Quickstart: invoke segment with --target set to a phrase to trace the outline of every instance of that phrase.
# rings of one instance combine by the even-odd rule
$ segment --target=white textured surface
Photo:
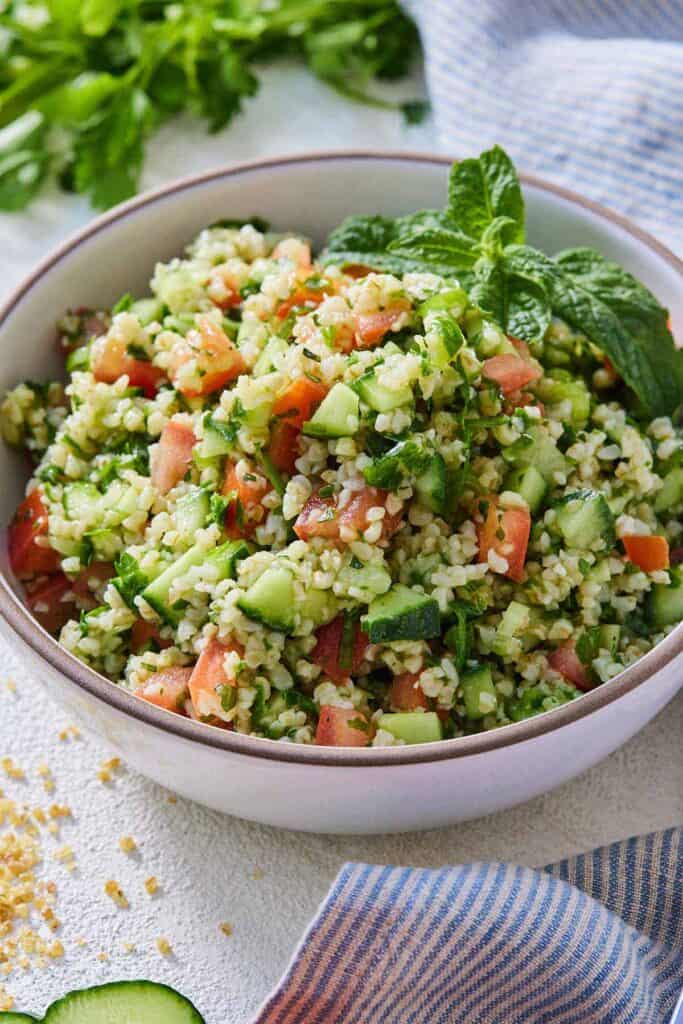
[[[69,988],[124,977],[147,977],[173,984],[194,1000],[210,1024],[245,1024],[282,972],[298,940],[342,862],[349,859],[433,866],[473,859],[506,859],[537,865],[622,837],[683,822],[683,694],[633,741],[597,768],[552,794],[496,817],[422,835],[354,839],[283,833],[223,817],[181,800],[170,804],[167,793],[138,776],[122,771],[108,787],[97,780],[97,771],[108,754],[95,740],[61,742],[57,734],[68,722],[37,684],[14,671],[18,691],[14,696],[0,683],[0,756],[11,754],[27,773],[27,782],[2,781],[7,794],[32,803],[67,802],[74,812],[58,840],[44,839],[47,873],[57,881],[65,958],[39,974],[15,973],[7,983],[20,1008],[37,1012]],[[151,187],[174,175],[274,153],[341,147],[430,149],[432,142],[429,126],[406,130],[395,116],[354,107],[329,94],[300,74],[284,69],[268,73],[268,87],[231,130],[208,141],[197,125],[168,126],[155,144],[144,184]],[[33,263],[90,215],[82,202],[54,194],[41,200],[28,215],[0,218],[4,292],[20,280]],[[51,855],[61,843],[73,845],[79,870],[71,876]],[[109,878],[119,881],[132,907],[118,911],[102,890]],[[43,760],[49,762],[58,786],[53,797],[45,797],[36,769]],[[132,833],[140,852],[129,857],[118,850],[118,838]],[[154,873],[160,881],[161,893],[152,900],[144,891],[143,880]],[[168,937],[175,956],[163,959],[153,945],[157,936]],[[218,930],[221,921],[232,923],[235,932],[229,939]],[[11,653],[0,648],[0,660],[9,672]],[[137,954],[124,953],[123,942],[136,943]],[[109,954],[106,963],[96,960],[100,950]]]

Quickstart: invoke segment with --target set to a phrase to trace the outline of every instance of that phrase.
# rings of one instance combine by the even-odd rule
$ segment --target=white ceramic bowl
[[[145,704],[78,662],[32,621],[6,573],[5,545],[1,545],[0,628],[34,675],[89,729],[98,734],[138,770],[179,793],[230,814],[283,827],[322,832],[362,833],[425,829],[492,812],[548,790],[596,763],[634,734],[670,700],[683,681],[683,624],[643,659],[609,683],[552,712],[481,735],[418,746],[378,749],[337,749],[290,745],[217,730]],[[142,293],[156,261],[177,255],[201,227],[221,217],[265,216],[276,228],[303,231],[319,244],[346,214],[401,214],[444,203],[449,161],[429,156],[339,153],[271,160],[210,173],[143,196],[100,217],[45,260],[17,290],[0,314],[1,389],[27,378],[39,379],[61,370],[54,343],[54,321],[67,306],[106,306],[126,291]],[[655,241],[617,217],[565,191],[530,178],[524,179],[530,241],[551,253],[568,246],[589,245],[618,260],[643,280],[672,312],[674,331],[683,338],[683,265]],[[7,524],[27,481],[25,461],[0,445],[0,522]]]

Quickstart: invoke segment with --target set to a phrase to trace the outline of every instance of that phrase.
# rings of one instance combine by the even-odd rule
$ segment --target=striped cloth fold
[[[257,1015],[256,1024],[551,1024],[667,1024],[683,984],[683,829],[629,839],[539,870],[499,863],[477,863],[435,870],[352,864],[345,865],[304,938],[282,982]]]
[[[677,0],[479,0],[403,0],[406,7],[419,24],[425,51],[427,80],[440,139],[445,149],[453,155],[473,155],[496,142],[506,148],[518,167],[574,189],[637,220],[678,251],[683,251],[683,2]]]

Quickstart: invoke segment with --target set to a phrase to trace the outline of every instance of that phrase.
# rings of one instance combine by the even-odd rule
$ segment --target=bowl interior
[[[202,227],[222,218],[244,218],[257,214],[269,220],[274,229],[304,232],[320,247],[331,229],[349,214],[401,214],[444,205],[449,166],[445,159],[400,155],[331,154],[304,158],[292,158],[218,172],[133,201],[122,209],[101,218],[50,258],[18,291],[0,315],[0,387],[2,391],[25,379],[43,380],[51,374],[62,375],[62,360],[55,347],[54,321],[68,307],[106,307],[128,290],[137,296],[144,295],[156,261],[175,257]],[[674,332],[683,339],[683,294],[680,265],[664,250],[589,206],[531,180],[525,182],[529,241],[549,253],[571,246],[592,246],[621,263],[645,282],[671,312]],[[0,491],[0,526],[8,522],[22,494],[29,471],[26,460],[0,443],[0,473],[5,484]],[[5,543],[0,544],[0,570],[7,570]]]

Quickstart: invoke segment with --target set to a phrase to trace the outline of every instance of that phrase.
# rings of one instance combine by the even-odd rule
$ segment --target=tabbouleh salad
[[[8,533],[10,562],[36,619],[78,658],[145,701],[216,727],[287,742],[343,746],[412,744],[479,732],[550,710],[609,680],[646,653],[683,618],[681,512],[683,508],[683,432],[676,419],[683,389],[683,367],[663,310],[651,293],[624,270],[587,248],[548,257],[524,243],[524,206],[514,167],[496,147],[452,168],[447,208],[400,218],[353,217],[334,232],[317,260],[306,238],[273,233],[257,217],[247,223],[222,222],[202,230],[183,257],[156,266],[147,298],[123,297],[111,311],[74,310],[58,323],[69,382],[21,383],[1,405],[4,439],[29,451],[36,468]]]

